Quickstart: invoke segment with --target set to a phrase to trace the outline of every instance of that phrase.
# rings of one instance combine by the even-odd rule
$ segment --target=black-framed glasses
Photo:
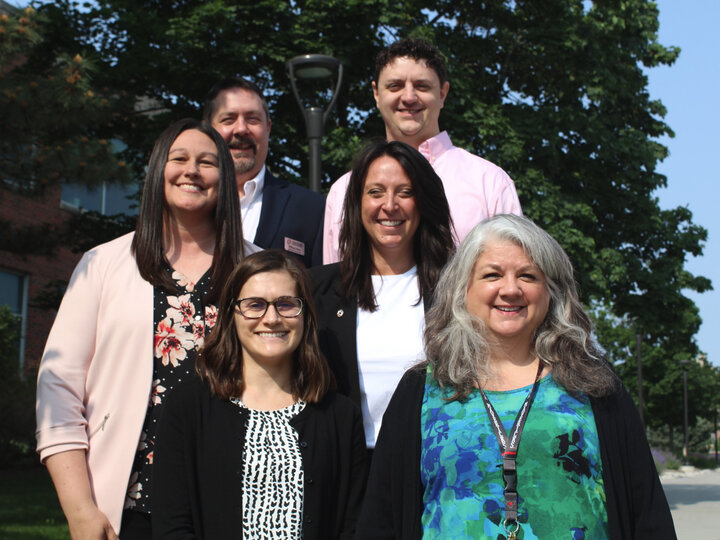
[[[257,297],[244,298],[234,301],[234,305],[244,317],[255,319],[262,318],[266,313],[269,305],[273,305],[278,315],[287,318],[292,318],[297,317],[303,312],[303,300],[298,297],[282,296],[273,301],[268,301],[263,298]]]

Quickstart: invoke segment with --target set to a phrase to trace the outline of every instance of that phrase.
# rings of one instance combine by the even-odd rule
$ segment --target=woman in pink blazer
[[[217,296],[234,265],[242,259],[244,248],[232,157],[223,139],[207,124],[186,118],[169,126],[157,140],[149,162],[136,231],[88,251],[76,267],[47,341],[39,372],[37,402],[37,449],[53,480],[73,539],[151,538],[151,477],[156,424],[165,399],[177,384],[194,374],[194,355],[215,321]]]

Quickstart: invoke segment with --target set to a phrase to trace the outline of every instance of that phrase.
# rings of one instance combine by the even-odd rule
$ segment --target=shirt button
[[[305,522],[309,524],[313,521],[312,520],[309,516],[305,518]]]
[[[309,484],[313,484],[314,480],[311,478],[309,478],[307,482]]]
[[[198,321],[202,319],[202,316],[198,314],[198,315],[195,316],[195,320]]]
[[[309,444],[305,441],[301,441],[303,442],[300,442],[300,447],[302,448],[306,448],[308,445]]]

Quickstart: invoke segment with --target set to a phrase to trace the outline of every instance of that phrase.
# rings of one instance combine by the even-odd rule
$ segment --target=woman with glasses
[[[320,324],[319,343],[338,381],[339,391],[361,406],[368,450],[374,448],[383,414],[397,383],[406,369],[422,358],[422,336],[425,314],[442,268],[454,250],[450,213],[442,183],[430,164],[418,151],[404,143],[392,141],[373,144],[359,154],[354,164],[344,204],[345,209],[340,234],[341,263],[311,269],[313,288]]]
[[[247,257],[234,269],[220,297],[216,327],[200,353],[196,366],[200,377],[177,391],[168,401],[159,429],[159,442],[155,449],[153,526],[155,539],[291,538],[304,540],[353,537],[365,480],[365,450],[360,412],[348,399],[332,392],[333,377],[317,345],[317,322],[310,298],[308,273],[289,256],[278,250],[266,250]]]

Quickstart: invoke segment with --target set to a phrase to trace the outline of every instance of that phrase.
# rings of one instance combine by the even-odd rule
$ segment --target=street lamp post
[[[641,422],[644,428],[645,425],[644,420],[643,382],[642,369],[642,363],[641,350],[642,338],[641,334],[637,333],[636,336],[637,364],[638,392],[638,406],[640,417]]]
[[[310,189],[316,192],[320,192],[321,164],[322,160],[321,153],[322,137],[324,133],[324,125],[336,101],[342,81],[343,71],[343,65],[336,59],[330,56],[315,54],[307,54],[292,58],[286,63],[293,93],[304,117],[309,148],[309,181]],[[334,71],[337,71],[337,81],[330,102],[325,110],[314,101],[306,106],[298,91],[296,79],[315,81],[332,78]]]
[[[717,404],[715,408],[714,425],[714,430],[715,438],[714,436],[715,450],[715,460],[716,466],[719,462],[718,461],[718,409]]]
[[[684,412],[684,432],[683,455],[683,464],[688,466],[688,446],[689,442],[688,431],[688,403],[687,380],[687,367],[691,362],[688,360],[681,360],[680,364],[683,370],[683,390]]]

